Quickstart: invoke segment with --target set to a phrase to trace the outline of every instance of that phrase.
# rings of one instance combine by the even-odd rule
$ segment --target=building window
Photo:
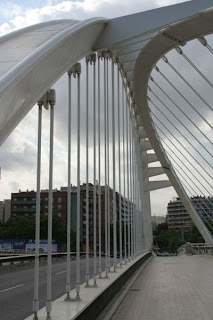
[[[62,198],[60,197],[58,197],[58,203],[61,203],[62,202]]]
[[[58,213],[58,216],[61,217],[61,213]]]
[[[61,212],[62,206],[61,204],[60,204],[58,204],[58,210],[60,210]]]

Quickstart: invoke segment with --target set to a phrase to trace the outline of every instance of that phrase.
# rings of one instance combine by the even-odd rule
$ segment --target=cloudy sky
[[[33,1],[29,0],[5,1],[0,0],[0,36],[30,25],[50,20],[61,19],[70,19],[81,20],[97,16],[111,18],[183,2],[176,0],[98,0],[73,1],[41,0]],[[35,189],[36,183],[36,157],[37,127],[37,108],[34,107],[1,147],[0,159],[1,171],[2,171],[0,185],[0,200],[10,198],[10,194],[19,190]],[[54,86],[57,92],[56,120],[55,127],[55,147],[54,151],[56,156],[54,160],[54,187],[66,186],[67,166],[67,155],[66,151],[67,137],[66,129],[67,113],[66,108],[62,108],[67,102],[67,80],[64,75]],[[44,111],[42,146],[42,175],[41,188],[48,188],[48,150],[49,112]],[[151,193],[153,214],[160,215],[165,215],[167,204],[176,194],[172,187],[164,190]],[[72,181],[76,184],[76,155],[75,142],[73,142],[72,169]],[[85,182],[85,170],[82,171],[81,181]],[[73,124],[75,124],[75,109],[73,112]],[[84,147],[85,137],[82,137],[82,148]],[[73,141],[75,141],[75,133],[73,128]],[[90,148],[90,157],[92,160],[92,148]],[[84,167],[84,157],[82,160],[82,167]],[[88,177],[92,182],[92,174]],[[84,118],[83,118],[82,129],[84,126]]]

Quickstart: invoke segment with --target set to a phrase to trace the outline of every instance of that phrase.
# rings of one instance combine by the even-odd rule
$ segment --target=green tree
[[[9,219],[6,223],[0,225],[0,239],[24,239],[26,240],[31,239],[35,239],[35,217],[17,217]],[[59,248],[62,247],[66,248],[67,236],[67,226],[62,223],[60,218],[57,213],[53,213],[52,228],[52,237],[57,243]],[[48,235],[48,216],[44,215],[41,215],[40,222],[40,239],[47,239]],[[71,229],[71,251],[76,251],[76,233]]]
[[[156,244],[160,247],[160,251],[165,251],[174,252],[177,246],[178,248],[186,242],[199,243],[205,242],[204,241],[202,237],[196,227],[194,225],[191,229],[185,230],[176,230],[168,229],[168,224],[166,223],[162,223],[157,226],[156,229],[153,234],[153,239],[155,246]],[[182,232],[184,232],[184,240],[183,237]]]

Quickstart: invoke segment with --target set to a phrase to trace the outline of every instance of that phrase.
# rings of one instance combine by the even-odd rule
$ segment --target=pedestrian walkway
[[[114,320],[193,320],[213,320],[213,257],[207,256],[178,256],[176,257],[159,257],[153,258],[151,262],[146,266],[128,292],[128,293],[112,318]]]

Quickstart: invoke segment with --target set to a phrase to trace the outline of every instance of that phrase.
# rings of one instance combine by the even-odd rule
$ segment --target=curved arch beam
[[[158,60],[169,51],[178,45],[183,45],[188,41],[203,35],[213,32],[212,22],[213,16],[213,9],[208,10],[203,12],[196,16],[175,24],[162,31],[145,45],[136,62],[134,70],[134,83],[136,106],[136,112],[141,118],[142,123],[148,137],[162,166],[185,207],[197,228],[207,243],[213,243],[213,239],[210,233],[203,223],[190,201],[166,154],[153,125],[151,116],[148,105],[147,96],[147,87],[151,71]]]
[[[0,129],[0,146],[7,137],[24,117],[41,96],[75,63],[88,54],[92,52],[93,47],[98,37],[101,33],[105,25],[108,20],[103,18],[95,18],[73,24],[55,35],[49,40],[44,43],[10,71],[0,80],[0,96],[1,106]],[[4,36],[7,38],[10,36]]]
[[[188,18],[197,14],[203,10],[212,6],[212,0],[194,0],[151,10],[109,20],[109,22],[106,27],[104,31],[99,39],[96,44],[95,49],[98,50],[102,48],[111,48],[117,45],[138,37],[145,36],[149,34],[153,34],[159,30],[165,28],[170,25],[178,21]]]

